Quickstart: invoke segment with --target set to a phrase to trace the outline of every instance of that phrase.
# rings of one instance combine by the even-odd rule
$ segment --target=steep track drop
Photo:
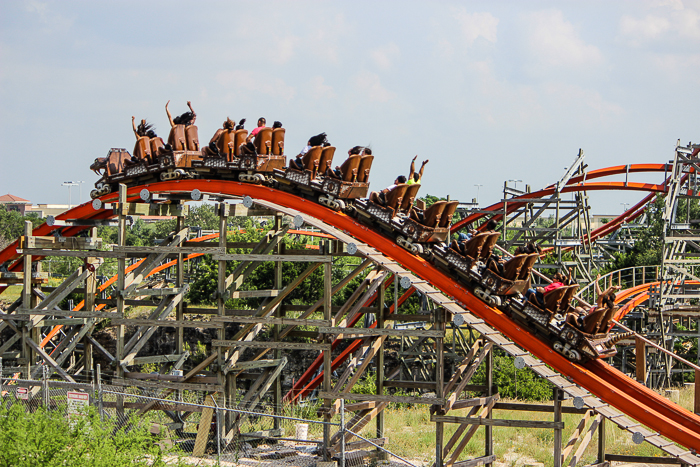
[[[601,361],[592,361],[584,365],[575,364],[552,350],[550,346],[538,339],[499,310],[487,305],[470,292],[422,258],[414,255],[400,247],[393,241],[379,234],[345,214],[332,211],[311,201],[271,188],[229,181],[199,180],[173,181],[129,188],[130,197],[136,196],[143,187],[154,193],[190,192],[196,188],[205,193],[227,196],[248,196],[278,204],[283,207],[297,210],[345,232],[362,242],[372,246],[383,254],[399,263],[446,294],[458,300],[464,308],[479,316],[523,348],[530,352],[575,383],[587,389],[598,397],[636,420],[675,442],[695,451],[700,450],[700,417],[665,399]],[[65,214],[64,219],[96,217],[103,218],[111,217],[111,211],[90,212],[91,206],[83,205]],[[0,254],[0,262],[16,255],[15,245],[11,246]],[[35,229],[37,235],[48,234],[51,229],[45,225]],[[102,201],[115,201],[115,195],[105,195]]]

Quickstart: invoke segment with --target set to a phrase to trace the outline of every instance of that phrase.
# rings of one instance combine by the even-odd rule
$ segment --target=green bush
[[[493,373],[493,382],[498,388],[501,398],[515,399],[533,401],[542,401],[551,400],[552,396],[552,387],[549,382],[541,378],[529,368],[519,370],[514,367],[514,358],[503,354],[502,350],[496,349],[494,355],[493,362],[494,366]],[[485,366],[481,365],[472,380],[472,384],[485,384]]]
[[[11,466],[23,467],[46,466],[89,466],[98,467],[130,465],[139,465],[164,466],[163,453],[148,430],[148,424],[133,420],[124,427],[118,427],[111,421],[102,422],[92,408],[71,427],[69,421],[62,410],[52,412],[41,408],[32,413],[26,412],[23,405],[15,404],[9,408],[0,405],[0,467]]]

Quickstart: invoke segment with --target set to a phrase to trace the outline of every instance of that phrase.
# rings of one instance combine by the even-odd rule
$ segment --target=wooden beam
[[[308,319],[304,319],[288,318],[284,317],[280,318],[258,317],[241,317],[235,316],[231,317],[225,316],[227,317],[216,317],[212,318],[212,322],[231,323],[265,324],[274,325],[301,325],[319,327],[326,326],[330,326],[330,320]]]
[[[487,455],[489,456],[484,456],[468,460],[457,462],[451,465],[453,467],[476,467],[482,465],[486,465],[494,463],[496,459],[496,455]]]
[[[321,399],[327,399],[334,400],[338,399],[362,401],[388,402],[434,405],[435,404],[443,405],[446,399],[422,397],[401,396],[362,394],[345,393],[335,392],[330,392],[320,391],[318,397]]]
[[[529,428],[556,429],[564,429],[564,422],[533,421],[529,420],[513,420],[491,419],[487,419],[464,417],[433,415],[430,420],[434,422],[442,421],[440,422],[485,426],[506,427]]]
[[[231,348],[242,347],[253,348],[276,349],[293,349],[314,350],[318,350],[322,351],[327,349],[331,350],[331,344],[305,343],[281,342],[244,341],[236,340],[218,340],[216,339],[212,341],[212,347],[224,347]]]
[[[460,382],[456,386],[454,391],[447,399],[444,409],[446,411],[451,410],[452,406],[463,390],[466,385],[471,379],[484,359],[491,350],[494,345],[490,342],[486,343],[477,356],[470,364],[469,368],[465,372]]]
[[[118,378],[114,378],[111,383],[116,386],[136,386],[153,388],[158,389],[165,389],[163,388],[178,390],[205,391],[210,391],[219,392],[223,390],[223,385],[215,384],[202,384],[166,381],[158,381],[156,382],[140,380],[134,380]]]
[[[562,464],[573,449],[573,448],[584,429],[593,412],[591,410],[587,410],[583,417],[576,428],[571,435],[567,443],[564,447],[562,451]]]
[[[181,321],[164,319],[166,320],[139,319],[129,318],[117,318],[111,320],[111,325],[120,325],[145,326],[151,327],[152,326],[177,327],[188,328],[223,328],[223,323],[211,321],[197,321],[187,320]]]
[[[586,434],[582,440],[581,443],[572,458],[569,465],[571,467],[575,467],[578,462],[582,457],[585,450],[588,446],[591,440],[593,435],[600,424],[603,417],[600,413],[594,419]]]
[[[318,262],[322,263],[327,262],[332,262],[332,257],[327,255],[285,255],[263,254],[221,254],[218,252],[212,256],[214,260],[233,261],[254,261],[258,262],[273,261],[296,262]]]
[[[211,423],[213,415],[213,407],[215,406],[214,395],[209,395],[205,397],[204,405],[206,406],[203,411],[200,420],[193,450],[193,456],[200,457],[204,454],[211,428]]]
[[[398,330],[390,328],[376,329],[378,328],[351,328],[323,327],[319,329],[320,333],[332,334],[336,335],[338,339],[350,339],[381,336],[404,337],[440,337],[444,338],[444,332],[433,330]]]

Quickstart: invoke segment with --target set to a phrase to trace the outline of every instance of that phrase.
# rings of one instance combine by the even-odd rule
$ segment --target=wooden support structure
[[[22,367],[22,377],[35,376],[42,361],[66,383],[75,383],[75,373],[91,371],[96,360],[102,360],[102,376],[109,385],[136,388],[156,397],[176,396],[165,404],[151,400],[134,402],[121,397],[103,404],[123,416],[161,409],[180,424],[194,412],[202,412],[194,447],[195,456],[205,452],[216,407],[252,411],[261,404],[272,404],[274,415],[283,415],[283,398],[289,382],[287,362],[302,351],[318,356],[316,393],[322,404],[319,413],[324,422],[320,453],[328,462],[343,450],[372,449],[372,444],[352,434],[371,426],[370,442],[390,449],[385,409],[392,403],[428,404],[435,427],[435,467],[463,467],[494,464],[494,427],[553,430],[554,466],[578,464],[585,449],[598,435],[598,464],[605,462],[605,417],[596,411],[562,406],[562,390],[569,382],[555,383],[554,405],[502,402],[494,380],[494,348],[507,348],[497,331],[484,332],[477,319],[461,327],[453,323],[453,316],[468,312],[376,251],[363,244],[346,265],[337,259],[351,257],[339,240],[321,239],[316,250],[290,250],[286,237],[290,227],[281,213],[272,213],[273,221],[258,243],[227,238],[230,219],[241,213],[241,205],[217,198],[218,238],[201,242],[191,238],[186,219],[187,207],[179,197],[172,205],[129,202],[126,187],[121,185],[115,202],[117,244],[107,251],[100,250],[95,226],[88,237],[62,244],[51,237],[32,237],[31,223],[25,226],[21,261],[25,271],[4,279],[22,282],[24,289],[18,301],[0,315],[0,331],[15,332],[0,344],[0,355]],[[174,232],[159,246],[126,246],[126,216],[156,211],[176,216]],[[187,273],[186,254],[208,255],[217,271],[211,304],[189,304],[187,292],[196,272]],[[41,289],[41,270],[36,268],[36,257],[51,254],[85,259],[59,286]],[[236,437],[249,414],[229,411],[217,426],[221,438],[229,442]],[[97,272],[108,257],[118,265],[115,289],[100,295]],[[195,361],[186,346],[186,337],[196,327],[210,333],[205,354]],[[551,421],[506,420],[498,417],[502,410],[524,410],[552,413]],[[263,263],[272,270],[272,281],[251,291],[249,278]],[[459,460],[479,430],[484,430],[483,452],[473,459]],[[582,418],[570,438],[562,441],[563,413],[579,413]],[[167,333],[172,343],[162,355],[146,352],[158,332]],[[114,348],[97,341],[91,332],[104,324],[115,331]],[[636,342],[637,380],[646,381],[644,341]],[[69,309],[59,304],[72,292],[83,292],[85,301],[81,308]],[[372,376],[377,390],[371,394],[353,394],[356,384]],[[315,287],[309,301],[299,301],[294,292],[313,279]],[[182,391],[196,391],[205,406],[190,406],[182,400]],[[245,437],[269,437],[281,433],[281,418],[275,418],[272,429]],[[151,287],[154,272],[172,258],[170,273],[158,273],[159,286]],[[343,431],[334,428],[343,400],[346,421]],[[473,385],[472,376],[485,369],[485,382]],[[248,309],[240,302],[231,306],[231,299],[258,300]],[[138,367],[145,364],[158,366],[157,375]],[[133,316],[132,307],[147,309],[139,317]],[[695,412],[700,412],[700,391],[696,391]],[[394,350],[400,347],[397,366],[388,365],[394,360]],[[297,276],[287,274],[292,267],[299,267]],[[378,461],[390,456],[379,449]]]

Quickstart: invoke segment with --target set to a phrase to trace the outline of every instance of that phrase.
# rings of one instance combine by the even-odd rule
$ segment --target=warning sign
[[[82,416],[86,413],[89,402],[89,393],[74,391],[67,392],[68,416],[71,428],[73,428],[78,418]]]
[[[28,388],[24,387],[20,387],[18,388],[17,389],[17,395],[18,399],[23,400],[29,400],[29,393]]]

